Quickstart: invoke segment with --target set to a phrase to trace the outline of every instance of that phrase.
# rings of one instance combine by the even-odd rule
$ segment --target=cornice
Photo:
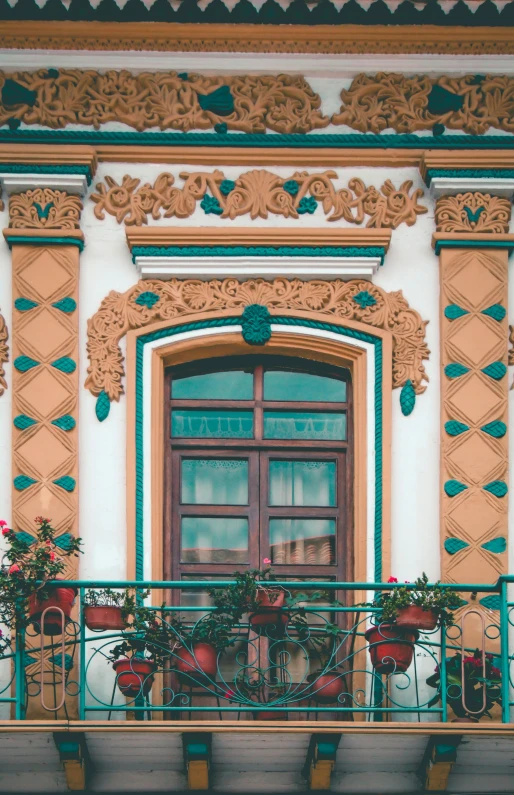
[[[432,245],[437,255],[442,248],[492,248],[507,249],[511,252],[514,248],[514,234],[500,233],[501,234],[481,233],[437,232],[432,235]]]
[[[514,171],[514,152],[499,149],[484,151],[438,151],[430,150],[422,152],[420,160],[420,172],[424,181],[429,185],[428,172],[433,171],[455,170],[476,171],[484,170],[489,171]]]
[[[273,247],[291,246],[320,247],[380,247],[387,251],[391,240],[391,230],[367,228],[363,229],[304,229],[232,228],[228,229],[163,227],[127,228],[126,233],[129,248],[145,246],[166,247],[189,246],[206,247],[222,246]]]
[[[64,144],[57,146],[51,145],[23,143],[19,144],[14,143],[10,144],[0,144],[0,164],[23,165],[52,165],[73,166],[80,165],[87,166],[91,175],[94,176],[98,164],[97,153],[93,147],[81,145],[68,145]]]
[[[79,50],[194,52],[242,52],[331,54],[372,53],[475,54],[514,54],[514,38],[509,27],[478,27],[423,25],[323,25],[185,24],[153,22],[10,21],[2,21],[2,48],[7,49]]]

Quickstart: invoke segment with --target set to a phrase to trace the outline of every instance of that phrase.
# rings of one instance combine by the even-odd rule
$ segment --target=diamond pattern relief
[[[40,474],[40,478],[44,479],[48,478],[58,470],[70,459],[71,453],[69,449],[61,442],[59,438],[46,427],[42,427],[31,436],[29,440],[18,446],[16,452],[21,466],[24,460]]]
[[[487,376],[480,374],[474,373],[458,381],[448,389],[446,403],[447,410],[450,417],[463,421],[468,424],[475,425],[485,422],[490,415],[500,412],[504,404],[504,398],[496,390],[493,384],[486,383]]]
[[[472,254],[466,257],[465,263],[459,271],[448,278],[448,287],[459,295],[461,301],[460,305],[468,306],[475,309],[488,305],[489,298],[502,287],[502,281],[485,266],[481,255]]]
[[[36,354],[39,360],[46,360],[63,346],[68,341],[70,336],[69,331],[63,324],[62,320],[55,317],[55,314],[45,308],[35,315],[29,317],[25,325],[19,330],[19,338],[31,349],[30,352]]]
[[[478,491],[473,492],[467,492],[465,497],[457,504],[453,503],[449,508],[448,515],[452,521],[459,536],[477,542],[488,535],[503,517],[491,504],[485,493]]]
[[[500,326],[500,335],[497,328],[493,330],[486,318],[473,315],[458,325],[451,326],[447,334],[448,349],[451,353],[455,361],[477,367],[484,366],[497,358],[501,358],[504,348]]]
[[[22,517],[24,526],[17,529],[25,529],[30,531],[34,524],[34,518],[39,515],[51,517],[54,527],[60,530],[64,522],[71,526],[73,512],[63,499],[59,498],[48,487],[43,486],[26,501],[18,505],[17,510]]]
[[[502,563],[501,556],[497,556],[494,560],[497,566],[492,563],[493,558],[483,554],[481,550],[477,549],[471,549],[459,555],[451,557],[448,567],[451,572],[452,577],[458,582],[467,582],[472,571],[473,575],[472,582],[477,583],[492,583],[496,581],[501,571]]]
[[[64,387],[59,379],[46,369],[42,369],[25,385],[20,389],[18,393],[32,410],[37,412],[44,417],[52,416],[65,401],[70,399],[70,392]]]
[[[27,266],[20,269],[19,273],[20,281],[28,292],[37,294],[40,299],[47,300],[57,292],[64,289],[72,280],[70,274],[66,268],[58,262],[54,251],[46,249],[35,249],[39,252],[35,258],[30,257],[31,261]]]
[[[453,446],[448,448],[448,470],[453,477],[463,479],[476,484],[483,484],[499,476],[505,468],[505,463],[501,448],[495,449],[494,442],[490,444],[478,433],[467,434],[464,438],[457,440]]]

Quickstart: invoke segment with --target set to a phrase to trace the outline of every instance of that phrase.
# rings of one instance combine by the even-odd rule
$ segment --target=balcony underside
[[[63,739],[67,741],[66,748],[71,748],[74,740],[82,742],[87,762],[87,790],[94,792],[183,792],[195,787],[195,781],[188,775],[185,750],[192,739],[207,738],[210,745],[208,783],[211,790],[219,792],[297,792],[312,789],[313,779],[309,780],[309,753],[314,741],[336,740],[331,774],[325,781],[331,791],[357,794],[414,793],[426,791],[427,752],[436,745],[441,750],[457,742],[456,753],[443,790],[449,793],[512,793],[514,766],[514,724],[434,724],[406,723],[368,724],[315,722],[315,736],[312,722],[264,723],[257,728],[254,722],[192,722],[187,724],[127,721],[119,722],[7,721],[0,724],[0,792],[66,792],[76,780],[63,762]]]

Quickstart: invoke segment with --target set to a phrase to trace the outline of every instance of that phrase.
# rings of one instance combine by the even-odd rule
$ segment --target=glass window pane
[[[264,438],[285,439],[309,439],[332,440],[346,440],[346,413],[296,412],[264,411]]]
[[[244,505],[248,503],[248,461],[240,459],[219,459],[183,459],[181,463],[181,502],[187,504],[236,505]]]
[[[181,528],[181,561],[185,563],[248,563],[248,520],[244,517],[182,517]]]
[[[269,462],[269,506],[336,506],[336,463],[332,461],[301,461],[273,460]]]
[[[272,401],[308,401],[331,402],[346,402],[346,381],[319,375],[298,372],[270,370],[264,372],[264,399]]]
[[[253,400],[253,373],[241,371],[224,371],[214,373],[200,374],[184,377],[172,377],[172,398],[176,399],[239,400]]]
[[[271,518],[269,522],[269,530],[272,564],[286,564],[327,565],[335,563],[335,540],[336,524],[335,519],[287,518]]]
[[[216,409],[208,410],[194,410],[172,409],[171,435],[175,437],[214,438],[223,438],[227,437],[240,438],[253,438],[253,411],[221,410]]]

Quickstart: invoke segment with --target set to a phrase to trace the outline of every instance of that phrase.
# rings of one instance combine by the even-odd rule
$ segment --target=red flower
[[[12,564],[9,569],[8,572],[9,574],[13,574],[21,572],[20,571],[20,567],[16,564]]]
[[[493,666],[492,665],[490,672],[491,676],[493,676],[497,678],[501,678],[501,672],[497,667]]]
[[[50,560],[52,560],[52,562],[55,558],[55,554],[56,553],[52,552],[50,554]]]
[[[391,576],[388,580],[387,582],[390,583],[398,583],[398,579],[394,577]]]
[[[5,536],[9,535],[10,531],[10,530],[8,527],[2,526],[2,530],[1,531],[3,536]]]
[[[5,527],[7,526],[7,522],[4,520],[0,520],[0,527]]]

